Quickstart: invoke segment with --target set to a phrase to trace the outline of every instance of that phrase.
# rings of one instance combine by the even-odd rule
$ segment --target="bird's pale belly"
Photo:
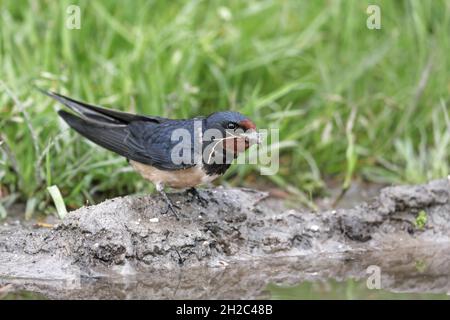
[[[212,181],[218,177],[218,175],[208,175],[198,166],[186,169],[175,170],[171,171],[165,171],[161,170],[149,165],[144,164],[131,160],[130,159],[130,163],[136,171],[142,175],[145,179],[149,180],[155,184],[162,184],[174,188],[185,188],[194,187],[201,184],[207,183]]]

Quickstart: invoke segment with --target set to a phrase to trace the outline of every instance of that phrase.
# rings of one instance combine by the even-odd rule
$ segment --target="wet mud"
[[[385,188],[372,200],[350,209],[341,209],[316,212],[286,208],[283,203],[255,190],[215,188],[200,191],[207,204],[185,193],[175,193],[170,195],[180,208],[179,219],[165,213],[166,205],[158,195],[130,196],[108,200],[95,206],[84,207],[69,213],[66,218],[52,229],[35,229],[22,224],[0,226],[0,286],[11,285],[15,288],[40,292],[52,298],[267,298],[266,286],[270,283],[294,284],[305,280],[358,278],[365,277],[367,266],[375,264],[383,270],[383,285],[394,290],[421,290],[440,293],[450,291],[448,272],[450,261],[450,185],[448,178],[416,186],[400,186]],[[400,274],[413,277],[399,283]],[[424,266],[428,273],[415,277]],[[426,221],[418,222],[419,213]]]

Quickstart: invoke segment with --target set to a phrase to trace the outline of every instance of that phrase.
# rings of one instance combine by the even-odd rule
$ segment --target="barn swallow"
[[[42,91],[47,95],[53,98],[67,107],[78,115],[61,110],[57,112],[70,127],[89,140],[126,158],[133,168],[144,178],[152,182],[167,204],[166,213],[169,209],[178,219],[176,207],[165,192],[163,187],[180,188],[188,188],[193,195],[202,200],[195,187],[212,181],[225,173],[230,166],[233,159],[252,145],[260,142],[260,137],[256,130],[255,124],[247,117],[237,112],[229,111],[216,112],[204,117],[198,117],[190,119],[171,119],[162,117],[133,114],[101,107],[81,102],[54,92]],[[183,141],[183,134],[189,137]],[[183,157],[181,162],[179,157],[181,153]],[[209,138],[204,138],[210,131]]]

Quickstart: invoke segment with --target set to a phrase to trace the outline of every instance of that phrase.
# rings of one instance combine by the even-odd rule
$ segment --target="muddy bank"
[[[172,215],[161,215],[167,208],[158,195],[124,197],[112,199],[95,206],[85,207],[72,212],[54,229],[32,229],[18,225],[0,226],[0,284],[11,283],[30,289],[79,287],[82,283],[89,284],[93,279],[102,277],[126,279],[145,273],[151,289],[159,288],[154,279],[160,279],[162,288],[166,288],[188,270],[192,276],[191,289],[198,287],[199,278],[208,279],[208,274],[213,274],[215,280],[217,270],[235,270],[244,274],[258,269],[258,278],[274,280],[283,273],[289,279],[292,266],[304,275],[308,264],[323,260],[321,270],[327,270],[326,261],[345,261],[357,254],[423,246],[424,243],[444,245],[450,243],[450,181],[443,179],[419,186],[402,186],[383,189],[374,200],[351,209],[320,212],[304,212],[285,208],[281,202],[268,198],[266,194],[252,190],[220,188],[201,190],[201,196],[209,202],[204,204],[184,193],[171,194],[171,198],[181,207],[179,222]],[[414,225],[417,215],[422,210],[426,213],[427,221],[423,230]],[[229,280],[222,286],[232,292],[241,284]],[[168,296],[158,291],[155,297]],[[255,286],[260,288],[262,284],[255,280]],[[285,259],[295,259],[293,265]],[[138,285],[146,287],[141,280]]]

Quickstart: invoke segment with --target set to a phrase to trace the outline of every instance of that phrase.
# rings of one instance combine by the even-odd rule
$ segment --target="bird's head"
[[[225,151],[231,152],[235,155],[244,151],[254,144],[259,144],[261,139],[259,134],[256,130],[255,124],[247,117],[237,112],[229,111],[225,111],[221,112],[217,112],[212,114],[206,118],[206,130],[212,129],[215,141],[220,141],[222,138],[222,146]],[[215,135],[220,132],[221,136],[220,138]]]

